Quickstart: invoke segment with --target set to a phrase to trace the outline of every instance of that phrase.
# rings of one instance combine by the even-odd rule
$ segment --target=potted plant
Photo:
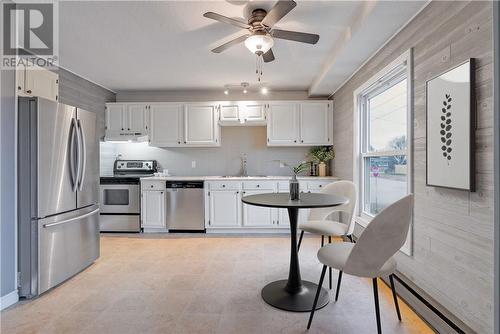
[[[317,146],[310,149],[310,155],[313,161],[317,162],[319,167],[319,176],[326,176],[326,163],[335,158],[335,152],[333,146]]]
[[[299,183],[297,179],[297,176],[307,170],[309,163],[305,161],[301,161],[297,166],[292,166],[284,162],[280,162],[285,166],[288,167],[292,172],[293,174],[291,179],[289,183],[290,193],[290,199],[293,200],[299,200],[300,196]]]

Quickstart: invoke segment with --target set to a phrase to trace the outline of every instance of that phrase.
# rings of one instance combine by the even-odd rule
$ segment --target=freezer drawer
[[[99,210],[97,205],[89,208],[73,212],[69,218],[67,215],[61,215],[38,221],[39,265],[38,295],[57,285],[81,271],[93,263],[99,256],[100,251],[99,238]]]

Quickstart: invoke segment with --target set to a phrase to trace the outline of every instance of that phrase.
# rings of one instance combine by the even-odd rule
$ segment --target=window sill
[[[363,227],[364,228],[366,228],[373,218],[371,218],[360,216],[356,216],[354,219],[356,223]]]

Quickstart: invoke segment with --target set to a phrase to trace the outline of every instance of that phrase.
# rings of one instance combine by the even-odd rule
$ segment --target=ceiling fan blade
[[[251,34],[245,34],[245,35],[238,37],[215,48],[211,50],[212,52],[216,53],[220,53],[233,46],[237,44],[241,43],[247,39],[250,35]]]
[[[265,63],[271,62],[275,60],[275,59],[272,49],[268,49],[270,50],[268,51],[267,52],[263,54],[263,59]]]
[[[301,32],[290,31],[275,29],[273,29],[271,33],[272,37],[280,39],[284,39],[294,41],[311,44],[315,44],[319,41],[320,36],[316,34],[305,33]]]
[[[287,14],[297,5],[295,1],[291,0],[279,0],[271,10],[267,14],[261,23],[269,27],[271,27]]]
[[[250,24],[249,26],[246,22],[244,22],[234,19],[212,12],[208,12],[202,15],[204,16],[204,17],[219,21],[221,22],[230,24],[241,28],[248,29],[250,28]]]

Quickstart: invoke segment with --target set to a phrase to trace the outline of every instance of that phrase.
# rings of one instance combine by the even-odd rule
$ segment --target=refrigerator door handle
[[[77,120],[78,127],[80,135],[81,140],[82,154],[81,169],[81,173],[79,182],[78,191],[82,191],[84,181],[85,177],[86,165],[86,157],[87,153],[85,135],[83,128],[83,127],[80,120]]]
[[[80,143],[82,142],[81,133],[79,130],[79,125],[76,119],[73,119],[75,124],[75,129],[77,141],[77,155],[76,170],[77,168],[76,175],[76,182],[74,185],[74,191],[78,191],[79,181],[81,178],[82,167],[81,160],[82,151],[81,148],[82,144]]]
[[[64,220],[58,222],[46,224],[43,225],[44,228],[48,228],[51,227],[65,224],[77,221],[78,220],[91,216],[99,212],[100,210],[100,208],[98,208],[94,210],[85,214],[75,217]]]
[[[77,123],[75,119],[73,118],[71,122],[71,126],[70,129],[71,133],[70,148],[69,152],[70,156],[70,171],[72,182],[72,189],[74,193],[77,189],[77,181],[78,173],[76,169],[75,171],[75,137],[77,134]],[[77,149],[76,155],[79,155],[78,151]]]

